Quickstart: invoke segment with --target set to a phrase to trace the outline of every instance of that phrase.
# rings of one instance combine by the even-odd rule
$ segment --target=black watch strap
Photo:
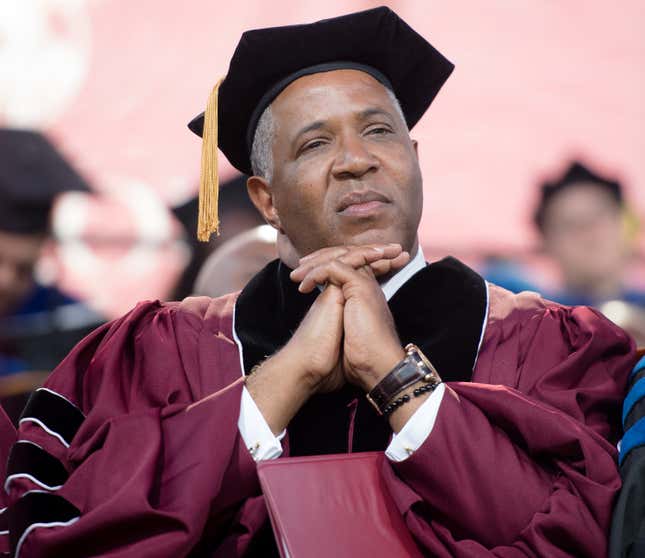
[[[434,384],[433,388],[441,382],[441,378],[435,368],[420,350],[414,344],[409,344],[405,347],[406,357],[396,365],[388,375],[384,378],[367,394],[367,398],[376,409],[379,414],[383,414],[384,410],[391,401],[395,399],[396,395],[408,387],[419,382],[424,382],[428,384]]]

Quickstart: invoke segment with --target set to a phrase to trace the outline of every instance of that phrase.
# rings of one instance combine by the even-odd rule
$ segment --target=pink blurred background
[[[69,194],[57,205],[56,230],[63,241],[51,249],[40,272],[60,277],[64,285],[109,315],[120,314],[139,299],[165,296],[187,259],[186,245],[178,238],[178,225],[166,208],[194,196],[199,172],[200,142],[185,126],[203,107],[211,86],[225,71],[240,34],[248,28],[304,22],[379,5],[385,2],[339,0],[326,2],[241,0],[234,2],[207,0],[164,1],[152,0],[22,0],[0,4],[0,126],[36,127],[50,134],[86,175],[101,199]],[[568,158],[579,157],[599,170],[623,178],[633,209],[643,222],[645,203],[645,71],[644,2],[627,0],[620,3],[533,1],[401,0],[386,2],[456,64],[456,71],[412,135],[419,140],[426,195],[421,241],[431,253],[524,252],[536,245],[530,221],[538,179],[558,173]],[[223,166],[223,177],[232,176],[231,166]]]

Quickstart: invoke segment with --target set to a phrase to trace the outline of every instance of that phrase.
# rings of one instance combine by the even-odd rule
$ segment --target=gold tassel
[[[212,233],[219,234],[218,203],[219,184],[218,175],[218,92],[223,79],[222,77],[213,88],[209,96],[205,112],[204,118],[200,182],[198,224],[197,237],[199,241],[208,242]]]

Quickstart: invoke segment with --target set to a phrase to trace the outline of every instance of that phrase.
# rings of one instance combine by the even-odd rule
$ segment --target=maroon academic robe
[[[192,298],[179,303],[143,302],[123,318],[99,328],[75,348],[26,407],[8,466],[9,520],[12,543],[21,558],[95,556],[146,558],[190,556],[267,556],[270,536],[254,463],[237,430],[243,372],[286,341],[315,296],[298,295],[284,267],[273,262],[239,294],[216,299]],[[402,342],[415,341],[449,382],[433,430],[421,447],[404,462],[387,464],[382,474],[414,538],[427,555],[446,557],[605,556],[612,505],[620,485],[615,450],[623,390],[635,357],[630,338],[592,309],[562,307],[530,293],[515,295],[492,285],[450,257],[419,272],[389,301]],[[335,394],[312,398],[289,426],[284,455],[385,449],[390,434],[385,421],[375,415],[353,387]]]

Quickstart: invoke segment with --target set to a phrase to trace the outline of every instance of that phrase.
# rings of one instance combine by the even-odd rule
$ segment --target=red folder
[[[409,532],[398,509],[383,483],[380,472],[386,458],[382,452],[283,458],[258,462],[258,472],[276,539],[282,558],[353,558],[362,557],[377,558],[422,557]]]

